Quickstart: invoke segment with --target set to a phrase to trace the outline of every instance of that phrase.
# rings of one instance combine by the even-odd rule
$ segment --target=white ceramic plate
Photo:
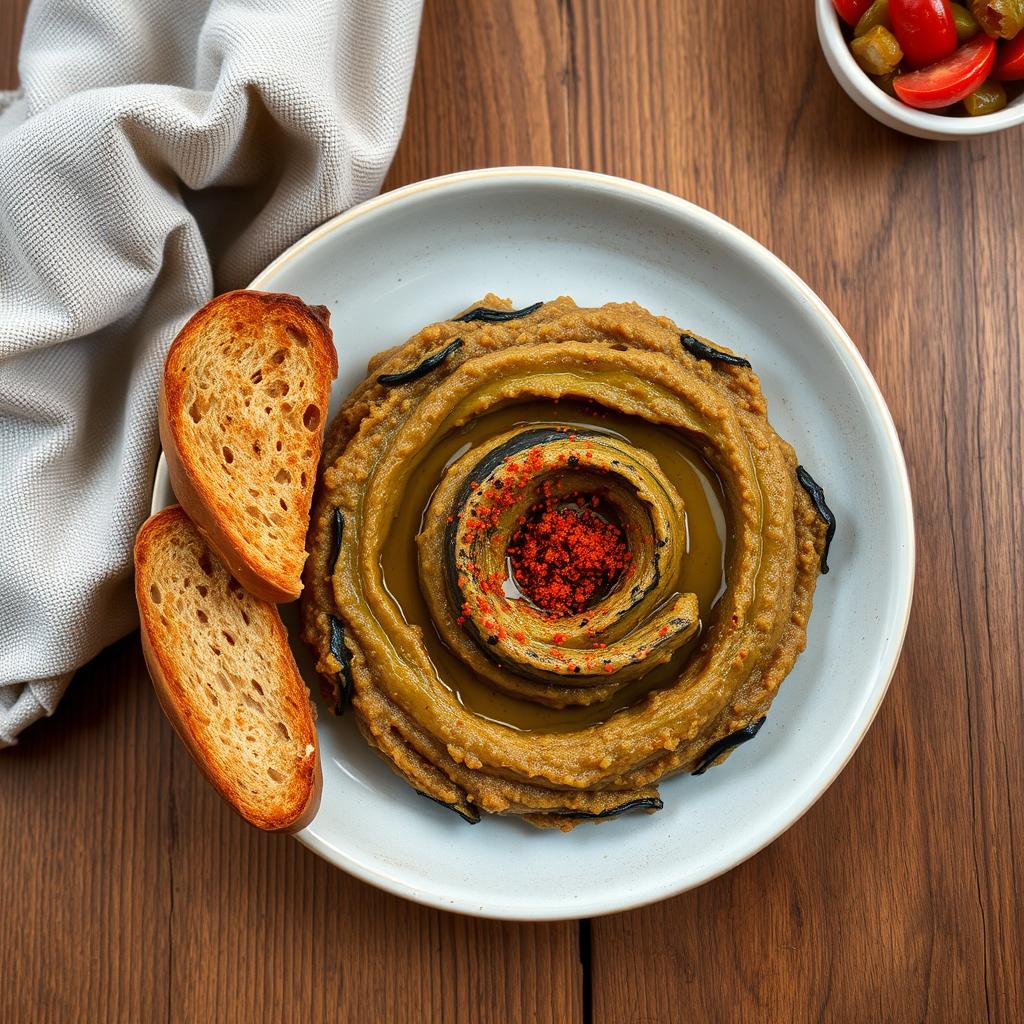
[[[547,167],[479,170],[431,180],[381,196],[326,223],[284,253],[252,283],[254,288],[291,292],[330,309],[340,365],[331,411],[364,375],[368,357],[494,290],[519,306],[568,293],[584,306],[631,299],[751,358],[768,397],[772,422],[824,488],[840,524],[830,558],[832,571],[819,582],[806,650],[786,681],[757,740],[737,750],[725,764],[700,777],[680,776],[662,784],[665,810],[559,833],[488,815],[474,827],[417,795],[368,749],[350,718],[336,719],[321,708],[318,723],[325,785],[319,815],[297,838],[326,859],[373,885],[425,904],[470,914],[509,919],[555,919],[597,915],[646,904],[695,887],[747,859],[795,822],[834,780],[868,729],[888,686],[903,640],[912,597],[914,541],[910,493],[898,437],[878,388],[855,347],[826,307],[786,266],[741,231],[681,199],[625,180]],[[154,491],[154,510],[173,502],[162,458]],[[320,688],[294,629],[296,654],[315,694]],[[295,611],[283,609],[291,627]]]

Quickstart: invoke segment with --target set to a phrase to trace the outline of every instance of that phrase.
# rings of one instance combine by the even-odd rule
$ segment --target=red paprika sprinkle
[[[574,614],[586,607],[593,598],[602,596],[615,581],[629,561],[629,553],[620,527],[588,508],[579,509],[575,504],[559,508],[550,500],[535,507],[513,534],[507,550],[516,584],[537,606],[555,615]]]

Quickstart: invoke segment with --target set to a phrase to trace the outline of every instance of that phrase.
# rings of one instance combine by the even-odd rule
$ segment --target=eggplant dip
[[[561,828],[662,806],[657,784],[676,772],[702,773],[757,733],[781,684],[804,647],[814,591],[836,525],[821,489],[770,425],[759,381],[747,360],[632,303],[582,309],[567,297],[518,309],[492,295],[451,320],[429,325],[405,343],[378,355],[329,428],[311,525],[303,597],[304,637],[315,649],[327,699],[338,714],[349,705],[366,740],[420,793],[475,823],[483,812],[519,815],[535,826]]]

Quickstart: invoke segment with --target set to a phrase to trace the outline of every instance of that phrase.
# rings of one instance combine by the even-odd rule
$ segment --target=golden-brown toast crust
[[[241,642],[259,644],[274,666],[280,686],[295,710],[289,725],[297,743],[312,751],[301,761],[289,783],[285,809],[246,806],[237,781],[220,769],[212,760],[210,747],[196,727],[196,707],[189,697],[179,653],[175,648],[173,630],[166,629],[149,596],[153,582],[161,583],[154,563],[176,532],[195,529],[182,508],[174,505],[152,516],[140,529],[135,544],[135,590],[139,610],[142,648],[160,705],[170,723],[203,774],[226,801],[247,821],[262,830],[296,832],[310,823],[318,810],[322,786],[322,773],[313,711],[307,689],[296,667],[283,623],[272,605],[266,604],[251,633]]]
[[[329,311],[324,306],[309,306],[293,295],[240,290],[218,295],[190,318],[173,342],[167,356],[159,397],[159,430],[174,493],[204,537],[242,585],[258,598],[275,604],[294,600],[302,590],[301,563],[304,559],[304,540],[330,390],[338,371],[337,355],[329,325]],[[251,329],[255,336],[271,316],[302,327],[312,352],[313,378],[305,382],[306,396],[290,396],[293,402],[309,401],[321,411],[321,429],[308,439],[313,448],[301,535],[297,531],[289,553],[299,560],[298,571],[285,571],[286,557],[271,561],[255,558],[250,525],[218,505],[215,499],[220,481],[211,478],[196,458],[184,429],[185,393],[192,357],[212,322],[230,322],[240,330]],[[240,444],[248,444],[247,423],[231,424]],[[289,345],[287,338],[278,338],[276,345]]]

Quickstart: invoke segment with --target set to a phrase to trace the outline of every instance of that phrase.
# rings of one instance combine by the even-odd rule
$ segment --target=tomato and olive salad
[[[875,83],[887,93],[912,108],[975,116],[996,112],[1006,106],[1009,88],[1011,98],[1021,91],[1024,78],[1024,0],[971,0],[968,6],[944,0],[832,0],[837,12],[851,31],[849,45],[856,62]]]

